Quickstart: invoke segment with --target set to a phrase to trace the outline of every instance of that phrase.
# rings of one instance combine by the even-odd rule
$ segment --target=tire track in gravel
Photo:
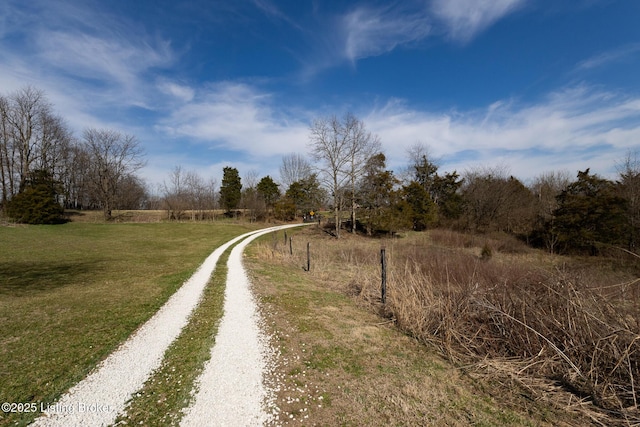
[[[253,296],[250,289],[250,283],[242,262],[243,249],[254,239],[269,232],[305,225],[304,223],[274,227],[251,235],[234,247],[229,257],[225,293],[224,312],[211,353],[211,359],[206,363],[202,374],[196,382],[197,393],[191,406],[185,410],[185,415],[181,423],[182,427],[207,425],[222,426],[261,426],[271,419],[271,411],[266,410],[266,404],[274,400],[274,392],[266,388],[263,381],[265,373],[269,370],[273,356],[268,337],[262,332],[262,322]]]
[[[243,239],[257,234],[261,235],[279,228],[273,227],[266,229],[249,232],[235,238],[215,249],[192,276],[183,284],[153,316],[102,362],[84,379],[72,387],[56,402],[49,405],[43,404],[43,415],[35,420],[33,426],[100,426],[112,424],[123,410],[130,397],[142,387],[153,371],[160,366],[165,352],[187,323],[190,315],[199,302],[220,257],[228,248]]]

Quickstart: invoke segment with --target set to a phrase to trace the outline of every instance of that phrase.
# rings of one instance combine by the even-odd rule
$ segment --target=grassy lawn
[[[184,223],[124,224],[72,223],[56,226],[0,227],[0,322],[2,326],[0,340],[0,402],[44,403],[51,402],[79,380],[153,314],[216,247],[233,237],[249,230],[247,226],[221,222],[197,224]],[[30,414],[0,414],[0,425],[25,424],[34,417]]]

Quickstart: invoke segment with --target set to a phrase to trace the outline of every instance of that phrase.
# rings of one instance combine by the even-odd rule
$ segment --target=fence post
[[[289,237],[289,243],[290,255],[293,255],[292,242],[292,237]]]
[[[307,245],[307,262],[306,271],[310,271],[310,242],[308,242]]]
[[[287,242],[287,232],[288,231],[284,230],[284,243],[286,246]]]
[[[386,259],[386,250],[383,246],[381,249],[381,298],[382,304],[386,304],[386,282],[387,278]]]

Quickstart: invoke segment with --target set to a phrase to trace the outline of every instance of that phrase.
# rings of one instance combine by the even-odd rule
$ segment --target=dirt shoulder
[[[276,395],[280,413],[275,423],[285,425],[360,425],[378,426],[401,425],[584,425],[584,420],[567,419],[560,411],[545,407],[522,396],[509,396],[506,404],[490,387],[455,368],[432,350],[396,330],[392,324],[358,304],[355,299],[329,288],[301,268],[284,260],[287,255],[264,244],[249,249],[245,262],[251,273],[251,279],[276,348],[280,351],[280,364],[270,380],[283,384]]]

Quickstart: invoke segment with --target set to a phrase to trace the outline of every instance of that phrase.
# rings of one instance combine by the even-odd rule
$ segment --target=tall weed
[[[640,380],[640,314],[638,301],[640,280],[633,277],[629,270],[612,269],[604,265],[589,265],[531,250],[516,240],[498,235],[481,237],[437,230],[429,233],[415,234],[405,238],[376,241],[346,235],[338,240],[310,231],[305,238],[311,241],[312,259],[310,274],[327,286],[340,289],[379,310],[405,332],[419,340],[437,347],[452,360],[465,364],[473,363],[496,366],[501,364],[520,381],[539,384],[541,379],[571,392],[581,402],[590,401],[606,414],[617,414],[617,419],[630,424],[639,423],[637,387]],[[386,306],[380,305],[380,259],[379,248],[385,246],[389,265]],[[292,257],[280,250],[281,259],[295,265],[303,265],[302,245]],[[491,247],[492,257],[488,259],[481,256],[483,246]]]

